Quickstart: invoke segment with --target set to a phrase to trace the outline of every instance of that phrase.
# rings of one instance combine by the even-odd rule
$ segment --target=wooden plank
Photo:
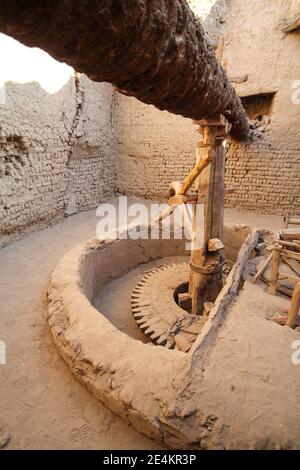
[[[287,280],[293,282],[291,283],[295,283],[300,282],[300,277],[291,275],[289,274],[283,273],[278,275],[278,280]]]
[[[276,293],[277,287],[277,283],[279,268],[280,257],[281,249],[280,247],[275,247],[272,254],[272,264],[271,277],[271,281],[268,290],[269,293],[273,295]]]
[[[286,326],[290,326],[288,327],[294,328],[296,323],[296,320],[300,306],[300,282],[298,283],[297,283],[294,289],[290,308],[288,314],[288,318],[286,324]]]
[[[290,242],[282,240],[276,240],[276,243],[280,244],[282,246],[293,248],[297,249],[295,250],[300,250],[300,242],[296,243],[294,242]]]
[[[292,218],[288,220],[288,223],[292,225],[300,225],[300,218]]]
[[[236,189],[232,188],[225,188],[225,195],[227,195],[235,193]]]
[[[295,228],[289,228],[281,230],[280,234],[280,238],[283,240],[287,241],[300,240],[300,227],[299,229]]]
[[[235,83],[238,84],[246,82],[248,79],[248,75],[243,75],[245,76],[241,76],[231,77],[229,75],[229,79],[231,83]]]
[[[289,250],[283,249],[282,251],[282,255],[296,260],[300,261],[300,253],[294,252]]]
[[[277,316],[279,317],[274,317],[270,318],[270,320],[282,326],[286,326],[287,316]]]
[[[282,256],[283,261],[292,269],[297,276],[300,276],[300,263],[296,260],[292,259]]]
[[[220,114],[213,118],[205,118],[201,120],[198,120],[192,121],[196,124],[202,127],[210,126],[213,127],[223,127],[226,125],[227,121],[225,117],[225,116]]]
[[[224,47],[225,43],[224,35],[222,35],[219,37],[218,46],[215,54],[216,58],[220,64],[221,64],[223,56]]]
[[[298,14],[297,16],[287,19],[284,20],[281,24],[281,31],[282,31],[286,33],[290,33],[295,31],[300,28],[300,17]]]
[[[264,272],[268,266],[272,259],[273,253],[271,253],[267,258],[262,266],[259,270],[255,275],[252,280],[252,281],[254,284],[257,280]]]

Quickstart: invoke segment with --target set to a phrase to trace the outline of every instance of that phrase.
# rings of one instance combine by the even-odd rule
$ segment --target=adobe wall
[[[228,73],[230,77],[248,76],[245,82],[234,85],[240,97],[273,93],[269,115],[271,124],[256,142],[248,146],[234,144],[229,147],[226,178],[228,186],[235,188],[235,193],[227,196],[226,207],[236,207],[264,213],[285,214],[300,213],[300,103],[299,94],[293,86],[294,82],[300,79],[300,63],[299,58],[300,32],[285,33],[281,31],[283,21],[300,13],[300,4],[296,1],[276,0],[243,2],[232,0],[228,20],[223,62],[228,63]]]
[[[84,76],[71,78],[65,86],[53,95],[43,90],[37,82],[22,84],[7,82],[1,96],[0,111],[0,245],[4,245],[27,232],[53,223],[67,215],[83,210],[93,208],[114,191],[115,166],[114,93],[110,85],[93,83]]]

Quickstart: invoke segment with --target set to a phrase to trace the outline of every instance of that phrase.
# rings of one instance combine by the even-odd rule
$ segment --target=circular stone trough
[[[232,298],[236,294],[243,266],[258,240],[258,232],[251,232],[248,226],[225,227],[225,257],[235,260],[242,244],[248,235],[248,247],[246,253],[240,254],[240,263],[235,264],[230,275],[211,312],[209,318],[190,351],[186,354],[176,349],[171,350],[150,344],[145,344],[123,333],[92,305],[96,294],[116,278],[124,275],[141,264],[168,256],[187,255],[184,240],[148,240],[115,239],[108,241],[89,241],[78,246],[65,255],[51,276],[48,293],[48,316],[50,326],[57,348],[76,376],[83,383],[108,407],[130,423],[139,431],[149,436],[166,442],[173,447],[192,446],[199,446],[199,420],[194,420],[189,412],[179,411],[187,405],[179,399],[182,390],[190,380],[188,371],[195,366],[195,358],[201,362],[203,353],[216,336],[218,328],[225,318],[224,306],[228,307]],[[203,416],[203,411],[194,410],[192,414],[199,413]],[[178,411],[174,415],[174,405]],[[128,292],[129,299],[132,292]]]

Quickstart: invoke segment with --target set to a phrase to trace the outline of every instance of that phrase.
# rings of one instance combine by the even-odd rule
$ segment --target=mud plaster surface
[[[6,342],[7,350],[7,362],[5,366],[0,365],[0,427],[12,437],[6,449],[47,449],[51,448],[64,449],[143,449],[160,449],[161,445],[139,434],[104,407],[76,380],[64,362],[58,355],[49,334],[45,316],[47,284],[50,274],[61,257],[76,244],[94,236],[97,219],[93,211],[75,215],[54,226],[32,234],[0,251],[0,339]],[[246,223],[248,219],[259,221],[253,214],[232,212],[227,218],[229,222]],[[280,227],[281,218],[265,217],[265,225],[272,225],[276,229]]]
[[[273,296],[268,294],[263,283],[256,285],[246,280],[244,287],[230,312],[227,320],[210,355],[201,386],[201,392],[209,408],[228,424],[227,435],[235,436],[234,448],[243,448],[247,440],[251,444],[253,438],[253,447],[269,449],[280,446],[284,435],[285,440],[284,447],[299,447],[299,442],[293,438],[300,433],[300,407],[299,403],[300,383],[300,367],[293,364],[291,360],[293,341],[300,340],[299,332],[279,325],[267,319],[271,316],[282,315],[287,312],[289,304],[286,297],[279,295]],[[220,402],[222,395],[225,400]]]

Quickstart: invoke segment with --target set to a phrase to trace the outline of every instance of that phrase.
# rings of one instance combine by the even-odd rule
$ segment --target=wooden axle
[[[214,302],[223,286],[222,277],[222,266],[223,262],[222,253],[222,243],[215,244],[221,248],[214,251],[209,251],[209,241],[215,239],[222,242],[223,236],[224,202],[224,193],[225,157],[226,149],[224,143],[227,136],[230,130],[230,126],[224,116],[218,116],[215,118],[194,122],[200,126],[200,131],[203,135],[203,140],[197,147],[198,152],[197,159],[198,163],[204,161],[210,156],[212,160],[210,164],[201,174],[196,183],[198,187],[198,202],[201,203],[200,197],[204,195],[204,236],[202,248],[197,247],[191,251],[189,290],[192,300],[192,313],[202,315],[205,302]],[[195,214],[193,224],[195,239],[197,240],[201,239],[202,226],[198,226]],[[204,187],[208,189],[203,195],[200,190]]]

